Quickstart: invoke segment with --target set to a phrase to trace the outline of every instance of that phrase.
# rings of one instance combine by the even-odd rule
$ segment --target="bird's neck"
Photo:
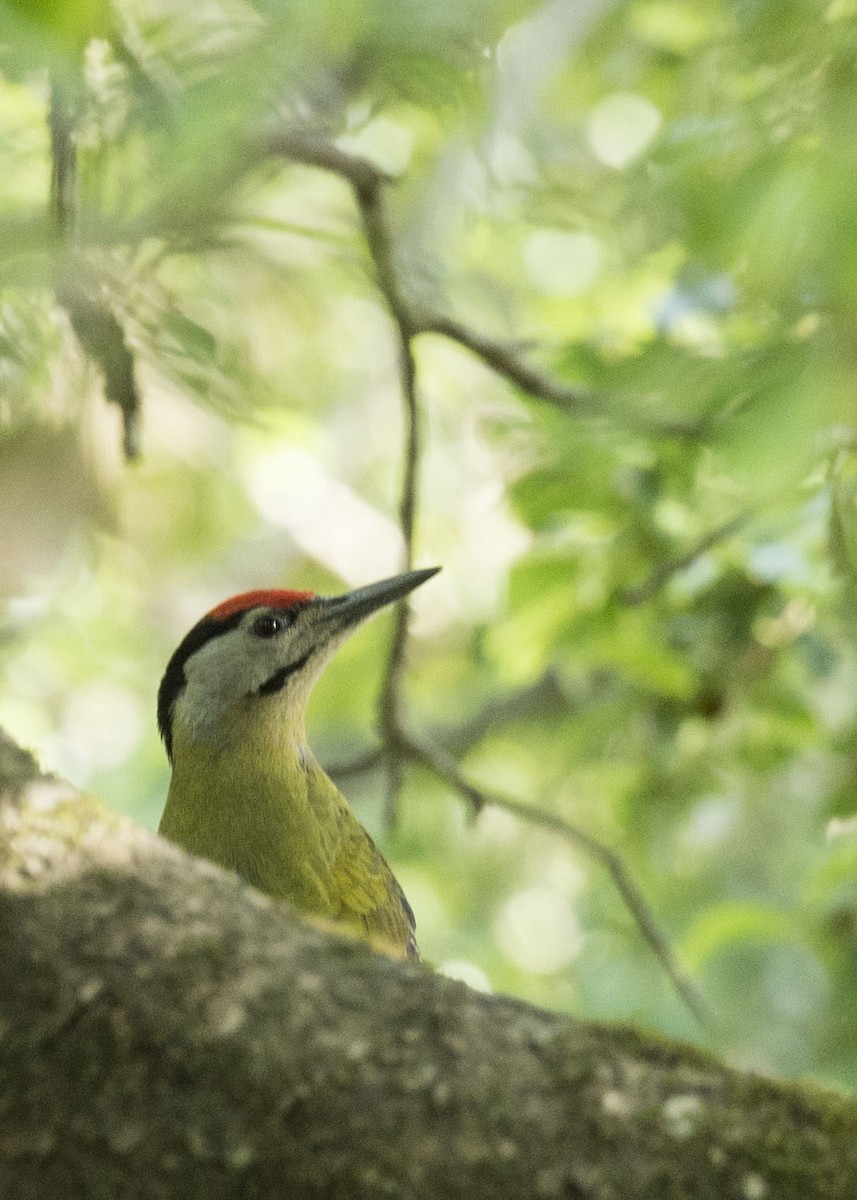
[[[173,775],[159,832],[192,853],[238,871],[245,878],[273,894],[284,894],[305,907],[318,908],[316,901],[304,894],[297,864],[316,859],[324,832],[319,823],[319,796],[333,786],[306,746],[303,712],[289,712],[272,703],[269,711],[233,712],[218,738],[195,739],[178,723],[173,733]],[[293,884],[284,891],[278,886],[280,878],[293,878]]]
[[[230,759],[240,757],[249,768],[254,764],[265,773],[291,774],[294,768],[303,769],[309,752],[306,741],[304,708],[271,701],[261,702],[254,696],[232,706],[217,726],[202,733],[177,721],[173,731],[173,769],[181,768],[183,761],[194,759],[205,764],[209,770],[218,770]]]

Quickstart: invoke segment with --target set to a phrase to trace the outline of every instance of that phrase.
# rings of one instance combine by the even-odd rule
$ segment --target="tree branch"
[[[342,780],[360,775],[377,769],[385,764],[386,753],[385,748],[381,744],[339,764],[325,765],[326,772],[335,780]]]
[[[430,316],[421,321],[419,332],[439,335],[457,343],[478,357],[489,367],[530,396],[569,413],[583,417],[610,417],[631,430],[650,437],[693,439],[699,438],[700,428],[698,422],[664,421],[634,411],[618,398],[576,385],[569,385],[533,367],[512,346],[478,333],[462,323],[446,316]]]
[[[397,330],[400,386],[403,405],[404,435],[402,478],[399,506],[399,520],[405,547],[403,568],[410,569],[413,563],[413,547],[421,450],[417,371],[412,342],[414,333],[410,313],[399,288],[393,258],[393,250],[383,193],[384,178],[377,176],[371,179],[362,171],[361,182],[352,182],[366,240],[375,269],[379,286]],[[396,606],[394,630],[379,699],[379,725],[382,739],[387,740],[388,731],[395,727],[401,706],[409,607],[403,600]],[[400,761],[392,755],[388,760],[388,774],[385,814],[388,827],[395,828],[402,781]]]
[[[404,296],[396,272],[390,226],[383,193],[391,179],[365,158],[347,153],[306,131],[283,127],[268,138],[268,153],[285,154],[299,162],[335,172],[352,186],[380,290],[397,331],[402,399],[405,417],[405,441],[399,517],[406,548],[405,566],[411,566],[420,451],[418,390],[412,339],[420,333],[437,333],[459,342],[530,394],[583,415],[596,415],[595,398],[583,389],[569,388],[535,371],[506,348],[447,318],[418,319]],[[386,811],[388,826],[395,826],[405,758],[429,767],[469,801],[476,813],[488,802],[550,830],[583,848],[606,869],[628,910],[682,999],[701,1022],[709,1018],[706,1003],[693,982],[682,973],[667,939],[619,853],[577,827],[517,801],[487,795],[468,781],[442,749],[415,741],[403,732],[402,689],[407,635],[408,606],[404,602],[397,606],[394,631],[379,698],[380,755],[366,755],[349,771],[362,771],[382,760],[388,771]],[[599,416],[605,413],[600,401]]]
[[[332,142],[303,127],[282,126],[270,132],[264,144],[265,153],[286,156],[297,162],[329,171],[346,180],[354,189],[363,218],[364,229],[382,293],[397,326],[406,333],[409,342],[420,334],[435,334],[456,342],[481,359],[489,367],[531,397],[581,417],[610,417],[628,428],[649,437],[695,439],[701,435],[702,427],[697,421],[662,420],[629,410],[628,403],[578,385],[569,385],[533,367],[512,347],[489,337],[448,316],[417,311],[400,289],[392,254],[388,220],[383,210],[382,192],[394,179],[366,158],[343,151]]]
[[[337,174],[355,188],[373,188],[394,181],[394,177],[385,172],[366,157],[343,151],[328,139],[308,127],[279,124],[268,132],[262,146],[262,152],[265,156],[282,157]]]
[[[400,288],[395,267],[390,225],[383,192],[392,178],[364,157],[347,153],[309,130],[281,126],[269,135],[266,145],[267,153],[284,155],[304,164],[331,171],[347,181],[352,188],[379,288],[396,330],[401,394],[403,403],[404,437],[402,479],[399,503],[399,521],[405,547],[403,569],[410,569],[412,563],[421,447],[417,371],[412,342],[416,332],[412,314]],[[393,633],[380,692],[378,711],[380,733],[383,742],[397,723],[401,701],[409,608],[405,600],[396,605]],[[401,781],[401,761],[395,756],[384,756],[388,773],[385,812],[388,828],[396,827]]]
[[[224,872],[109,814],[62,782],[38,776],[31,762],[0,734],[0,1037],[2,1041],[0,1167],[4,1195],[59,1200],[71,1195],[302,1198],[477,1200],[605,1200],[661,1200],[666,1193],[703,1200],[763,1195],[780,1200],[851,1200],[857,1191],[857,1104],[836,1094],[738,1073],[694,1048],[610,1026],[587,1025],[499,996],[483,995],[414,964],[393,962],[352,940],[313,926]]]
[[[429,730],[428,736],[430,741],[441,746],[451,756],[461,756],[478,744],[490,733],[511,723],[536,716],[571,715],[571,707],[554,670],[548,667],[539,679],[528,685],[499,695],[468,716],[460,720],[439,725]],[[385,753],[384,745],[380,745],[366,750],[339,764],[325,766],[327,771],[335,779],[343,779],[372,771],[382,765]]]
[[[607,871],[644,940],[648,944],[682,1000],[702,1024],[713,1021],[713,1014],[705,998],[693,980],[685,974],[677,960],[667,937],[620,853],[577,825],[546,811],[512,798],[485,791],[473,784],[463,775],[455,762],[441,749],[416,739],[400,729],[395,732],[395,746],[404,756],[428,769],[466,799],[477,814],[486,806],[500,808],[531,824],[556,834],[583,850]]]
[[[77,173],[77,161],[74,129],[76,105],[73,99],[74,89],[55,75],[51,78],[50,92],[49,125],[51,166],[49,204],[51,218],[59,238],[66,237],[70,230],[74,215],[74,197]]]
[[[441,725],[429,731],[430,740],[445,748],[448,753],[456,757],[463,755],[493,731],[518,721],[562,715],[568,718],[573,717],[575,708],[562,686],[556,671],[549,666],[538,679],[523,687],[500,693],[470,715],[456,722]]]
[[[621,854],[578,825],[545,810],[510,797],[483,790],[469,781],[449,754],[437,744],[415,738],[396,727],[388,735],[383,745],[330,772],[334,777],[341,778],[373,770],[392,756],[401,763],[409,760],[427,769],[467,801],[477,816],[485,807],[501,808],[528,824],[550,831],[581,849],[607,872],[643,939],[652,951],[681,999],[701,1024],[710,1024],[715,1017],[706,999],[694,981],[684,971],[677,959],[666,934]]]

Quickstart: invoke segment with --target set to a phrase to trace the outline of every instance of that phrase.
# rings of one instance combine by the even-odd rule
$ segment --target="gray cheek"
[[[190,678],[175,707],[175,719],[181,724],[199,741],[216,742],[223,717],[236,698],[234,680],[227,681],[227,671],[218,672],[208,670]]]

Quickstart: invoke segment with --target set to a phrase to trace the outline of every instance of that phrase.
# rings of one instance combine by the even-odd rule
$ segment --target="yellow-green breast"
[[[307,749],[282,728],[260,728],[255,722],[217,746],[191,742],[179,725],[174,731],[173,774],[159,832],[189,852],[233,870],[258,889],[274,897],[290,901],[303,912],[340,922],[392,954],[419,957],[414,937],[413,914],[389,866],[336,787]]]

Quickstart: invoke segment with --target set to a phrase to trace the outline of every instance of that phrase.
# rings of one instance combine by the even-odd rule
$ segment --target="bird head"
[[[189,631],[171,657],[158,692],[158,725],[172,762],[174,730],[178,724],[193,741],[215,742],[220,738],[224,720],[232,710],[264,711],[277,703],[279,710],[300,717],[312,686],[331,655],[360,622],[384,606],[400,599],[438,572],[439,567],[407,572],[336,597],[323,597],[307,591],[261,590],[242,593],[216,606]]]

